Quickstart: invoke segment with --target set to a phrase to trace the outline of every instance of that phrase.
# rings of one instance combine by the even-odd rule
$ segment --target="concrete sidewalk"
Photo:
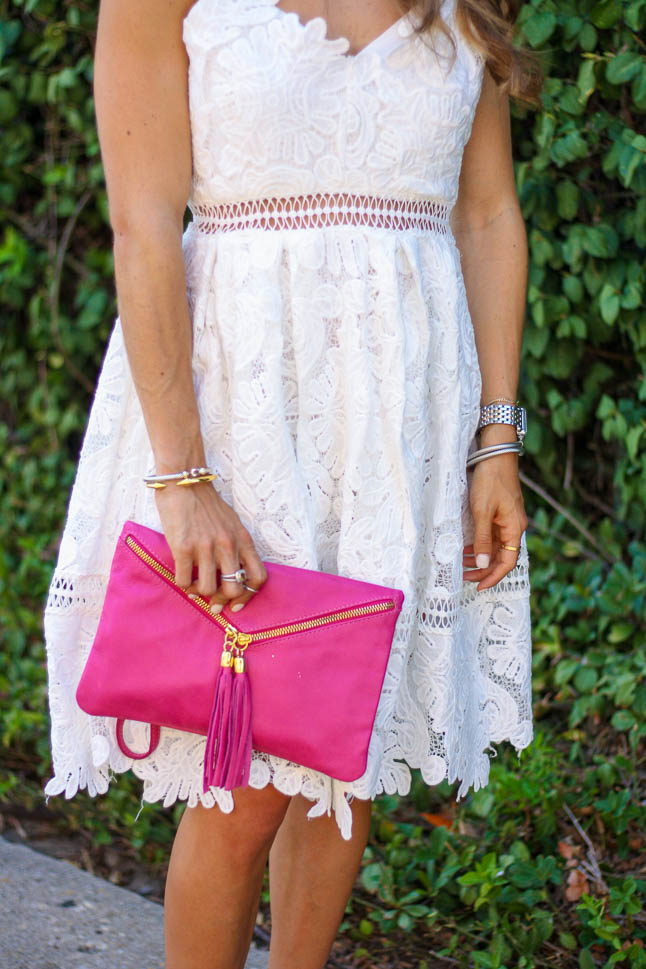
[[[0,969],[164,969],[163,907],[140,896],[82,871],[69,862],[54,859],[22,845],[12,843],[0,836]],[[267,969],[267,952],[252,948],[245,969]]]

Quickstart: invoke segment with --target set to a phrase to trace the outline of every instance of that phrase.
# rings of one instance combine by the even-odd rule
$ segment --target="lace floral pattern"
[[[254,752],[250,783],[310,798],[312,817],[333,811],[343,837],[351,837],[350,798],[409,792],[411,767],[419,767],[427,784],[459,780],[458,798],[488,783],[490,745],[507,739],[520,751],[532,739],[528,556],[524,536],[517,567],[492,589],[479,592],[462,578],[462,546],[473,537],[465,460],[474,443],[482,386],[458,251],[448,225],[445,231],[354,224],[206,232],[192,222],[182,239],[193,332],[193,370],[208,463],[219,473],[218,488],[250,530],[263,559],[324,570],[401,588],[405,593],[363,777],[347,784],[260,752]],[[198,0],[183,24],[190,59],[190,103],[193,145],[192,211],[248,200],[332,192],[438,200],[450,211],[480,89],[483,64],[461,39],[452,69],[402,18],[380,41],[349,58],[345,38],[329,39],[320,17],[304,25],[268,0]],[[99,377],[45,613],[54,775],[45,786],[46,794],[105,793],[112,773],[131,769],[143,781],[143,799],[170,805],[179,799],[232,811],[235,796],[219,789],[200,790],[205,738],[163,728],[161,745],[150,758],[133,763],[116,745],[114,720],[84,715],[74,695],[97,625],[116,538],[126,518],[161,530],[153,494],[140,480],[155,467],[117,318]],[[143,745],[148,727],[130,723],[126,740]],[[452,23],[452,0],[446,0],[444,15]]]
[[[461,154],[470,130],[483,73],[480,57],[458,37],[458,56],[452,65],[449,41],[440,34],[431,41],[414,33],[415,14],[401,19],[383,44],[371,45],[354,57],[346,57],[347,42],[344,38],[328,39],[322,17],[302,24],[296,14],[285,14],[273,0],[197,0],[184,22],[184,39],[190,56],[189,93],[193,135],[194,176],[192,197],[195,202],[224,202],[261,197],[309,194],[320,191],[433,196],[455,203]],[[443,18],[450,28],[454,21],[454,0],[444,0]]]

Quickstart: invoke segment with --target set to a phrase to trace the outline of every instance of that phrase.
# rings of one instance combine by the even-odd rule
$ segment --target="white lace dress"
[[[528,557],[524,535],[517,566],[491,590],[463,581],[462,549],[473,538],[465,460],[474,446],[482,383],[459,255],[447,218],[456,200],[463,147],[468,139],[481,87],[484,62],[457,30],[453,0],[444,0],[442,13],[457,42],[456,61],[445,37],[418,37],[408,14],[354,57],[345,38],[328,39],[322,17],[304,24],[269,0],[197,0],[183,23],[183,36],[190,60],[189,92],[193,150],[192,220],[182,240],[194,334],[194,376],[208,461],[219,474],[218,488],[251,532],[262,558],[398,587],[406,596],[382,690],[365,775],[348,784],[254,750],[250,784],[310,798],[312,817],[333,811],[344,838],[351,836],[350,798],[409,792],[412,768],[419,768],[426,784],[459,780],[458,798],[487,784],[493,743],[509,740],[519,752],[532,741]],[[161,530],[153,493],[141,483],[154,464],[117,317],[99,378],[45,613],[53,767],[46,794],[105,793],[113,773],[131,769],[143,782],[143,800],[234,808],[235,793],[201,787],[205,738],[164,728],[155,754],[135,763],[119,752],[113,720],[88,716],[76,705],[75,690],[96,629],[116,538],[126,518]],[[131,723],[127,738],[144,749],[148,727]]]

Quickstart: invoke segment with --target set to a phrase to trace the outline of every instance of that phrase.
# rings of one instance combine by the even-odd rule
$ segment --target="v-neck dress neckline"
[[[347,52],[351,45],[350,39],[344,35],[329,37],[329,24],[324,16],[318,15],[306,21],[302,20],[296,11],[286,11],[278,6],[278,0],[270,0],[278,17],[294,18],[302,29],[306,30],[310,24],[321,24],[325,32],[324,41],[335,46],[340,56],[349,61],[357,60],[369,53],[376,53],[384,57],[391,49],[391,42],[400,35],[400,28],[405,27],[414,14],[409,11],[400,16],[388,27],[356,52],[352,54]]]

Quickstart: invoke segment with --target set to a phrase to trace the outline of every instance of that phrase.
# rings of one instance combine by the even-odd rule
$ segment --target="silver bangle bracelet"
[[[493,445],[473,451],[467,459],[466,466],[468,468],[484,459],[504,453],[514,452],[520,455],[523,453],[523,441],[516,441],[514,442],[506,442]]]

